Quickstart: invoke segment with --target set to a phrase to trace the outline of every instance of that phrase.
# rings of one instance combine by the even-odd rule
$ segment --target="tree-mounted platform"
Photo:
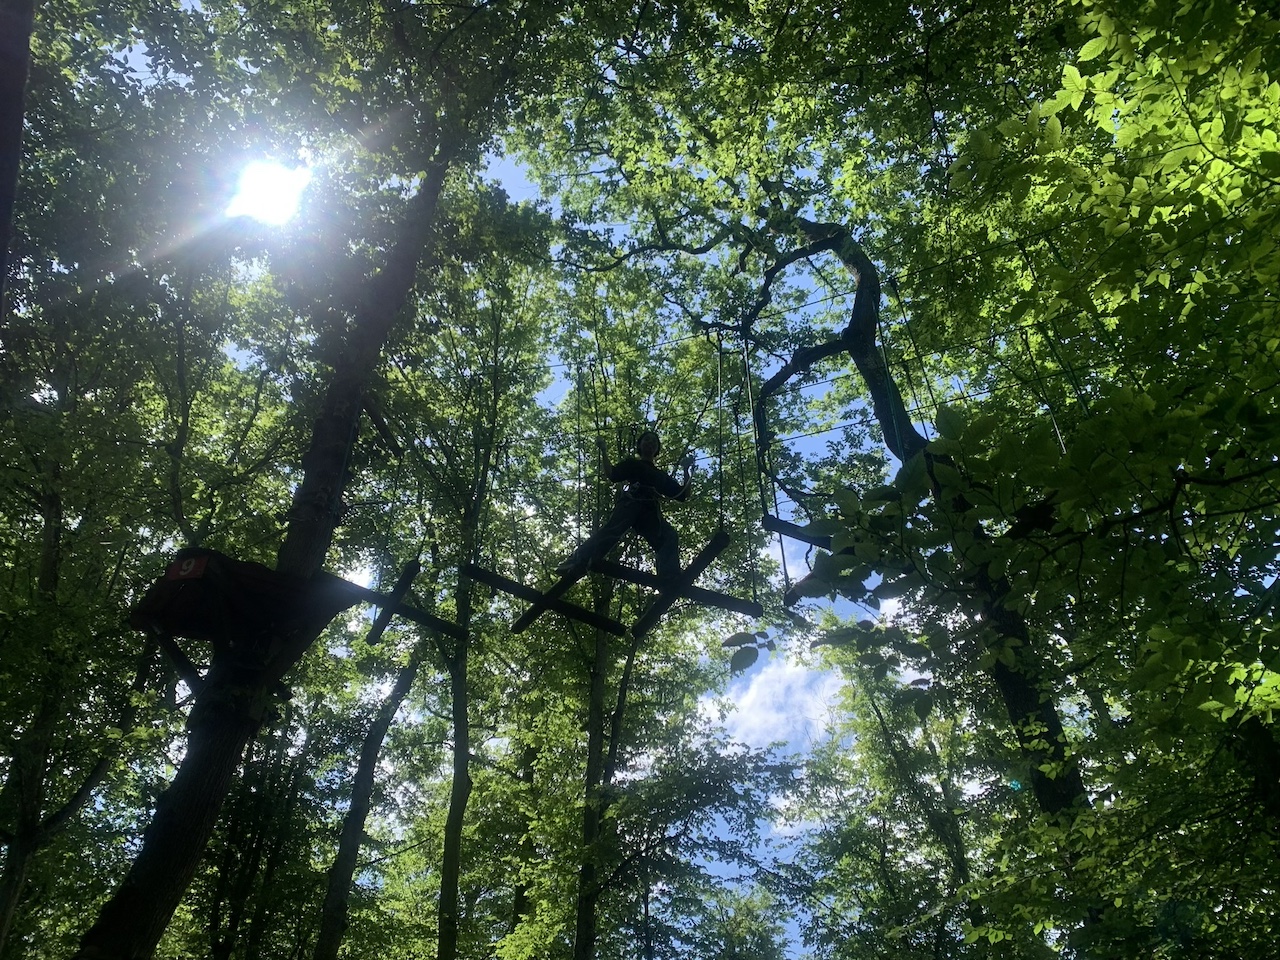
[[[463,573],[475,580],[530,602],[531,606],[514,622],[511,629],[513,633],[522,633],[544,612],[551,610],[616,636],[623,636],[626,632],[626,627],[617,621],[560,598],[566,592],[583,576],[563,577],[546,591],[542,592],[487,569],[468,563],[461,568]]]
[[[236,559],[203,547],[179,550],[161,578],[154,582],[130,612],[129,625],[153,636],[188,687],[198,693],[206,679],[197,665],[175,641],[176,637],[206,641],[223,650],[249,649],[303,626],[326,624],[342,611],[362,601],[382,608],[367,639],[371,644],[378,639],[394,614],[458,641],[466,638],[462,627],[408,605],[402,599],[420,568],[416,560],[405,569],[392,595],[385,595],[321,571],[308,580],[285,575],[261,564]],[[292,696],[283,682],[275,682],[274,691],[282,700]]]
[[[130,611],[130,626],[159,636],[182,637],[233,646],[261,641],[297,628],[302,623],[327,623],[342,610],[366,601],[436,632],[457,639],[465,638],[465,631],[457,625],[408,605],[397,597],[388,596],[350,582],[336,575],[320,572],[309,579],[291,577],[254,562],[238,560],[207,548],[188,548],[178,552],[162,577],[150,586],[140,602]]]
[[[830,535],[810,532],[807,528],[765,513],[762,518],[762,525],[765,530],[785,536],[811,545],[830,550],[832,539]]]

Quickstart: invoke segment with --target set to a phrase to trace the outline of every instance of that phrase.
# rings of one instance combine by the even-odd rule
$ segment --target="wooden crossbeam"
[[[679,592],[680,596],[703,605],[714,606],[757,618],[763,616],[763,608],[761,604],[719,592],[691,585],[680,588]],[[662,582],[655,574],[622,565],[603,558],[592,563],[591,568],[612,577],[661,591]]]
[[[669,586],[661,591],[632,627],[632,635],[638,639],[648,632],[693,583],[696,579],[729,544],[731,537],[721,528],[716,532],[711,541],[678,576],[671,581]]]
[[[531,606],[514,622],[511,629],[513,633],[520,633],[530,625],[545,611],[551,610],[599,629],[616,636],[623,636],[627,630],[620,622],[558,598],[582,577],[562,578],[544,593],[511,579],[473,564],[465,564],[461,571],[471,578],[530,602]]]
[[[762,518],[762,526],[768,531],[780,534],[825,549],[831,549],[831,536],[809,532],[807,528],[765,513]]]
[[[388,596],[358,585],[332,574],[320,572],[315,575],[315,581],[331,584],[337,589],[346,591],[349,595],[378,606],[391,609],[393,613],[451,638],[462,640],[466,638],[466,633],[462,627],[404,603],[395,601]]]

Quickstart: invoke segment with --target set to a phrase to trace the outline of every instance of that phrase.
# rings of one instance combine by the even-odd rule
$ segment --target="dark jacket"
[[[609,472],[609,480],[628,484],[626,492],[632,499],[657,501],[659,496],[682,501],[687,499],[690,490],[677,479],[648,461],[635,457],[630,457],[620,462],[612,465]]]

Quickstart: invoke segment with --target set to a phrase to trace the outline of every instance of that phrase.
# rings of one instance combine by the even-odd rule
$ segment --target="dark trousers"
[[[663,518],[659,504],[656,500],[637,500],[625,492],[619,495],[607,521],[576,548],[567,559],[566,563],[577,566],[585,566],[595,559],[609,553],[632,528],[643,537],[655,553],[656,573],[661,580],[668,581],[676,578],[680,570],[677,532],[672,525]]]

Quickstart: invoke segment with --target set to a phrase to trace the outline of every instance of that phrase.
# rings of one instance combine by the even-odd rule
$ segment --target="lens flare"
[[[247,216],[268,224],[281,225],[288,221],[297,211],[303,190],[311,180],[312,172],[306,167],[289,168],[277,163],[261,161],[249,164],[242,172],[237,192],[226,209],[226,217]]]

